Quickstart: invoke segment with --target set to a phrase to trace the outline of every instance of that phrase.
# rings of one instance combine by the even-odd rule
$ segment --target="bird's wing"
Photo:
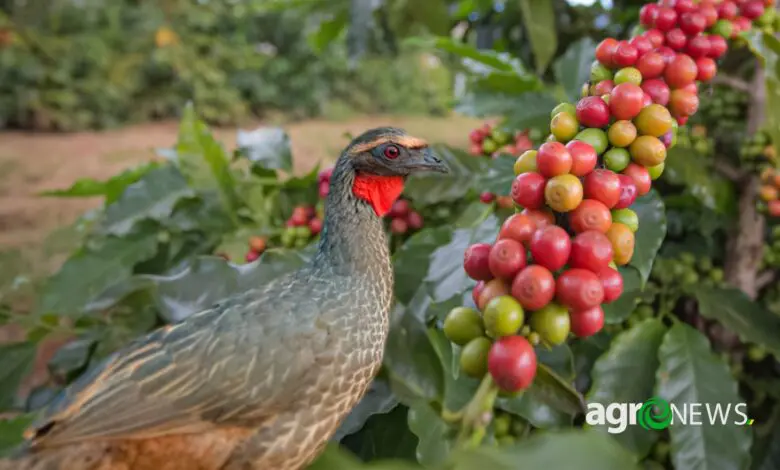
[[[324,324],[316,320],[322,307],[314,301],[315,296],[298,291],[288,284],[284,291],[270,286],[258,295],[240,297],[193,316],[179,324],[157,330],[107,359],[100,367],[75,382],[51,407],[49,413],[31,428],[32,445],[49,446],[97,438],[135,438],[205,431],[220,425],[255,425],[279,412],[278,407],[294,405],[297,391],[317,381],[317,375],[312,373],[327,356],[330,341],[337,341]]]

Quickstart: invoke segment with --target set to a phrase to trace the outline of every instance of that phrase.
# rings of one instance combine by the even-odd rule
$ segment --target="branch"
[[[776,271],[769,269],[763,271],[758,275],[756,280],[757,290],[761,290],[776,281]]]
[[[714,169],[730,180],[736,182],[738,182],[742,180],[746,177],[746,173],[742,170],[732,165],[726,161],[722,158],[716,158],[713,163]]]
[[[750,93],[751,89],[749,83],[744,80],[740,78],[719,74],[713,78],[711,83],[714,85],[725,85],[730,87],[736,90],[741,91],[746,93]]]
[[[737,220],[728,236],[725,269],[725,279],[731,285],[742,290],[747,296],[754,300],[757,296],[758,292],[756,279],[763,254],[765,218],[757,211],[755,202],[758,196],[760,183],[758,176],[754,174],[745,176],[740,182]],[[764,121],[765,113],[765,92],[764,73],[762,68],[758,66],[751,81],[749,96],[750,97],[747,124],[747,134],[754,134],[759,130]]]

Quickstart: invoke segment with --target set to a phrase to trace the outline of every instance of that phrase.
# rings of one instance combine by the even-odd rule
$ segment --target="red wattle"
[[[384,216],[401,194],[403,190],[404,178],[400,176],[381,176],[366,174],[357,174],[354,180],[353,187],[353,192],[355,196],[369,203],[379,217]]]

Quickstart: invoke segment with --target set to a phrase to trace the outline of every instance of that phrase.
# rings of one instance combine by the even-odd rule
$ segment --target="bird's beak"
[[[412,158],[409,159],[404,166],[412,172],[419,171],[432,171],[442,173],[448,173],[449,169],[448,165],[438,158],[430,147],[426,147],[415,152]]]

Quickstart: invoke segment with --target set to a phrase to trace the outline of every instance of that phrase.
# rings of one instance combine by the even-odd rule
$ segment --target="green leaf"
[[[734,288],[712,288],[700,287],[694,292],[698,301],[700,314],[707,318],[718,321],[728,330],[737,334],[744,342],[757,344],[764,347],[780,360],[780,318],[764,308],[761,304],[751,300],[741,290]]]
[[[752,439],[750,427],[733,424],[735,419],[740,420],[733,407],[743,402],[737,391],[737,383],[726,364],[711,351],[708,340],[697,330],[683,323],[677,323],[669,331],[664,338],[659,351],[660,367],[657,373],[657,392],[660,397],[677,406],[701,403],[702,426],[673,423],[669,428],[672,451],[671,459],[676,468],[690,470],[729,470],[746,468],[749,462],[749,451]],[[706,403],[732,407],[727,424],[710,424],[705,407]]]
[[[38,309],[42,313],[51,313],[67,315],[79,314],[94,300],[111,287],[126,281],[131,275],[135,265],[153,257],[157,251],[158,242],[156,233],[138,232],[122,238],[110,236],[96,241],[69,258],[56,274],[48,279],[41,294]]]
[[[760,60],[765,71],[765,84],[766,88],[765,105],[766,122],[764,128],[770,135],[776,152],[780,153],[780,69],[778,59],[780,55],[780,41],[772,34],[755,29],[742,35],[747,39],[751,50]]]
[[[449,34],[452,25],[449,13],[449,2],[445,0],[433,0],[422,2],[414,0],[400,0],[402,1],[390,2],[385,4],[391,15],[391,31],[397,36],[405,36],[419,30],[422,25],[429,33],[440,35]]]
[[[36,344],[29,342],[19,342],[10,344],[0,345],[0,361],[3,365],[0,375],[0,412],[13,408],[16,402],[19,388],[23,380],[31,373],[37,351]]]
[[[538,364],[537,371],[533,387],[541,400],[559,410],[572,416],[585,411],[585,402],[583,398],[572,386],[572,381],[564,378],[547,366],[543,364]]]
[[[445,408],[451,411],[456,411],[462,409],[473,397],[479,385],[479,380],[471,378],[465,375],[459,373],[459,357],[453,353],[453,346],[440,329],[432,328],[429,331],[429,337],[432,345],[437,354],[442,365],[444,380],[444,397],[442,403]]]
[[[394,276],[395,280],[394,288],[397,300],[405,304],[410,302],[420,287],[427,273],[431,254],[437,248],[449,242],[452,236],[452,228],[445,226],[433,228],[425,228],[408,239],[393,255]]]
[[[543,73],[554,56],[557,48],[557,36],[553,3],[548,0],[520,0],[520,6],[522,13],[523,23],[529,37],[535,60],[537,73]]]
[[[527,92],[519,95],[515,94],[488,92],[481,91],[467,94],[458,104],[455,109],[458,112],[472,117],[487,118],[497,116],[505,116],[504,125],[509,128],[518,129],[535,128],[549,130],[550,112],[558,104],[556,99],[550,94],[543,92]]]
[[[187,179],[192,187],[199,190],[213,190],[218,192],[223,205],[228,213],[234,214],[239,205],[239,199],[236,193],[236,185],[231,172],[228,158],[221,144],[213,137],[205,123],[197,118],[193,107],[190,103],[185,109],[180,125],[178,140],[175,148],[176,162],[181,172]]]
[[[662,199],[654,189],[638,199],[630,208],[637,213],[640,229],[636,232],[635,249],[630,264],[638,270],[644,283],[648,279],[657,253],[666,235],[666,221],[665,208]]]
[[[669,149],[664,169],[663,178],[672,184],[684,186],[686,190],[706,207],[723,214],[732,214],[736,207],[735,203],[736,199],[734,185],[721,175],[713,171],[709,171],[711,159],[697,152],[691,147],[674,147]]]
[[[573,380],[575,376],[574,365],[574,360],[572,351],[566,343],[555,346],[550,349],[546,347],[536,347],[536,353],[538,362],[548,367],[562,378],[568,380]]]
[[[579,340],[572,345],[572,353],[574,357],[574,363],[576,376],[575,383],[577,390],[588,390],[592,384],[592,379],[591,372],[595,363],[610,347],[612,338],[609,334],[602,330],[602,331],[590,337]]]
[[[754,457],[754,464],[752,468],[755,470],[775,470],[780,468],[780,422],[779,420],[765,441],[766,445],[762,450],[759,460]],[[754,451],[757,446],[754,444]]]
[[[35,414],[27,414],[8,419],[0,420],[0,458],[9,457],[17,447],[24,442],[23,432],[35,419]]]
[[[621,323],[626,320],[633,311],[636,305],[637,301],[641,296],[643,288],[643,284],[641,276],[638,270],[630,266],[622,266],[617,269],[623,277],[623,292],[619,298],[611,303],[602,305],[605,316],[605,323],[610,324],[616,324]]]
[[[111,354],[135,340],[140,336],[147,333],[158,326],[158,317],[148,292],[141,291],[132,293],[124,298],[116,305],[111,307],[110,322],[103,323],[91,330],[98,341],[91,358],[92,361],[102,359]]]
[[[500,155],[490,161],[487,170],[476,179],[474,187],[480,191],[488,191],[500,195],[509,195],[512,184],[515,178],[514,169],[514,165],[516,158],[509,155]]]
[[[416,463],[416,450],[418,443],[418,438],[409,429],[407,424],[408,418],[408,408],[400,404],[386,414],[373,414],[359,433],[348,436],[342,441],[342,445],[348,448],[364,461],[369,461],[381,459],[398,459]]]
[[[777,71],[777,62],[774,69],[776,73],[766,73],[766,79],[765,83],[766,89],[765,105],[766,113],[766,121],[763,128],[770,136],[776,153],[780,155],[780,72]]]
[[[338,445],[330,444],[325,450],[312,464],[307,467],[308,470],[354,470],[363,468],[363,464],[353,455],[348,451],[340,449]]]
[[[485,10],[493,7],[493,0],[460,0],[454,4],[456,4],[457,8],[451,15],[453,19],[464,20],[468,19],[469,15],[476,10]]]
[[[419,398],[423,398],[429,401],[440,400],[444,392],[444,381],[443,368],[429,337],[427,327],[414,315],[402,306],[398,305],[392,317],[390,330],[385,348],[384,363],[393,391],[402,403],[410,405]]]
[[[132,292],[143,290],[149,291],[162,318],[171,323],[179,322],[192,314],[202,310],[229,296],[263,284],[298,268],[311,258],[313,246],[301,251],[273,249],[264,253],[259,261],[242,265],[235,265],[226,261],[220,257],[208,256],[193,258],[188,264],[168,275],[137,275],[111,288],[89,305],[90,311],[106,308]]]
[[[264,127],[251,131],[238,130],[237,145],[240,151],[255,165],[261,168],[274,170],[280,169],[289,173],[293,170],[292,155],[289,136],[283,129],[278,127]]]
[[[481,224],[475,227],[458,229],[454,231],[450,242],[437,248],[431,255],[429,268],[425,280],[434,301],[441,302],[461,294],[474,283],[466,274],[463,268],[463,255],[467,247],[475,243],[484,242],[492,242],[495,238],[498,228],[498,219],[494,216],[490,216]]]
[[[95,338],[86,337],[71,341],[59,348],[55,354],[48,362],[48,370],[55,376],[65,378],[65,382],[69,382],[79,375],[85,370],[94,351],[96,342]]]
[[[449,167],[450,171],[445,174],[428,172],[415,174],[410,177],[405,186],[404,195],[410,198],[417,204],[426,206],[444,202],[450,202],[462,199],[469,191],[477,175],[483,172],[486,164],[483,158],[476,158],[461,150],[442,145],[434,145],[433,149],[437,156],[443,160]]]
[[[489,216],[495,212],[492,204],[485,204],[480,201],[474,201],[460,212],[454,224],[454,227],[459,228],[468,228],[473,227],[485,221]]]
[[[570,45],[564,54],[556,60],[553,66],[557,80],[563,88],[568,98],[571,102],[575,102],[580,98],[582,85],[590,80],[590,69],[595,56],[596,43],[589,37],[585,37]]]
[[[513,94],[522,93],[539,90],[539,80],[535,77],[528,77],[516,74],[512,72],[494,72],[483,77],[476,77],[471,80],[472,88],[477,91],[497,93],[508,93]]]
[[[572,469],[603,470],[639,470],[634,456],[626,451],[609,437],[596,431],[569,430],[562,432],[552,432],[535,435],[515,445],[497,448],[484,447],[460,451],[452,455],[450,470],[536,470],[543,469],[566,470]]]
[[[69,189],[46,191],[41,193],[42,196],[58,197],[62,198],[71,197],[87,197],[104,196],[106,204],[110,204],[117,200],[127,187],[141,179],[146,173],[158,167],[159,163],[152,162],[126,170],[104,181],[100,181],[89,178],[84,178],[77,180]]]
[[[408,418],[409,429],[418,437],[417,456],[418,462],[428,468],[439,465],[446,460],[454,444],[448,435],[451,429],[429,405],[422,401],[417,401],[410,407]]]
[[[570,427],[574,416],[584,411],[585,405],[583,398],[571,385],[574,375],[571,351],[567,348],[558,347],[551,351],[546,352],[541,348],[537,348],[539,363],[537,367],[537,374],[531,387],[521,395],[513,398],[503,398],[498,400],[499,408],[522,417],[536,427],[543,429]]]
[[[382,414],[387,413],[396,408],[398,401],[392,393],[389,384],[383,379],[378,378],[373,380],[367,392],[344,420],[334,435],[332,439],[338,441],[349,435],[354,433],[360,430],[371,416],[378,414]]]
[[[340,11],[334,16],[320,23],[316,31],[315,31],[308,36],[308,42],[318,54],[323,52],[334,41],[339,37],[346,27],[349,17],[348,11],[345,9]]]
[[[658,351],[667,329],[659,319],[649,319],[632,328],[626,330],[615,337],[609,350],[596,361],[592,371],[593,383],[587,397],[588,403],[600,403],[606,407],[612,403],[642,403],[653,395],[655,383],[655,375],[659,365]],[[646,456],[660,435],[656,432],[646,430],[639,426],[628,426],[625,431],[613,436],[628,450],[642,457]],[[597,426],[604,432],[608,426]]]
[[[337,445],[331,444],[326,449],[311,465],[307,467],[307,470],[423,470],[417,465],[409,462],[384,460],[379,462],[363,463],[348,451],[340,449]]]
[[[426,48],[435,48],[445,52],[450,53],[462,58],[471,60],[477,63],[481,64],[497,71],[510,72],[518,72],[517,66],[505,55],[489,49],[478,49],[462,42],[448,37],[420,38],[409,38],[404,42],[409,45]]]
[[[127,187],[115,203],[108,205],[101,226],[102,232],[113,235],[121,236],[130,233],[138,222],[148,219],[159,221],[164,221],[170,217],[176,205],[181,199],[194,196],[195,192],[187,186],[187,182],[176,168],[172,166],[167,166],[150,171],[138,181]]]
[[[552,429],[565,428],[571,426],[573,417],[545,403],[541,397],[539,389],[532,385],[528,390],[519,397],[509,398],[500,398],[497,402],[500,409],[523,418],[536,428],[543,429]]]
[[[515,72],[508,72],[496,71],[479,76],[471,77],[470,82],[470,89],[476,92],[503,93],[514,95],[529,92],[541,90],[541,83],[537,77],[525,74],[519,75]]]

